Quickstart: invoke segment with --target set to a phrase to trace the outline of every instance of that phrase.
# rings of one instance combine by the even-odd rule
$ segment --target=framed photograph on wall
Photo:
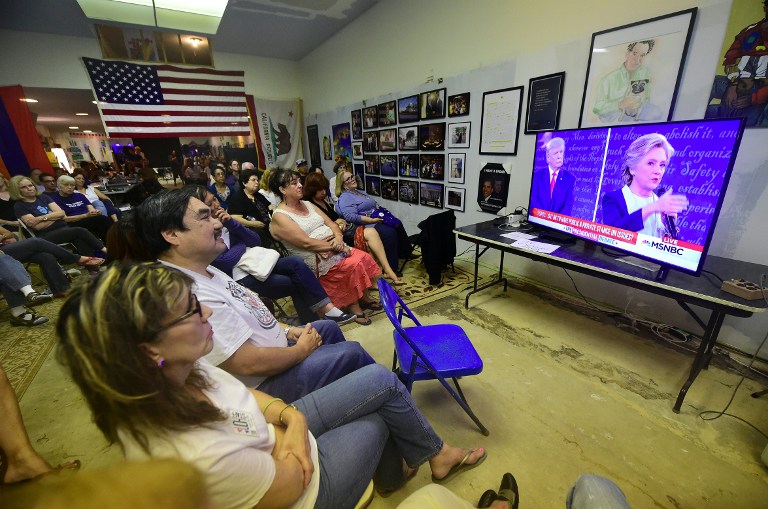
[[[365,181],[366,192],[371,196],[380,197],[381,195],[381,181],[380,177],[376,176],[366,176]]]
[[[323,136],[323,156],[324,160],[330,160],[332,159],[331,154],[331,137],[329,136]]]
[[[362,113],[363,117],[363,125],[364,129],[370,129],[378,127],[378,113],[377,106],[372,106],[364,108]]]
[[[697,7],[594,33],[591,44],[579,123],[579,127],[586,127],[671,120],[697,11]]]
[[[424,182],[420,182],[420,188],[419,192],[420,196],[419,204],[426,206],[441,209],[443,208],[444,192],[444,184],[439,184]]]
[[[419,200],[419,190],[418,181],[399,179],[399,201],[414,204],[418,204]]]
[[[448,124],[447,148],[469,148],[470,144],[470,132],[471,122],[463,122],[459,123],[454,123]]]
[[[419,125],[419,146],[420,150],[426,150],[431,151],[440,150],[444,150],[445,144],[445,134],[446,122],[441,123],[425,124]]]
[[[312,165],[321,165],[321,154],[319,138],[318,126],[316,125],[307,125],[307,134],[310,156],[310,160]]]
[[[444,170],[445,166],[444,164],[445,158],[444,154],[421,154],[420,161],[419,175],[421,179],[440,180],[444,180]]]
[[[448,117],[456,117],[469,115],[470,111],[470,92],[454,95],[448,97]]]
[[[524,134],[556,130],[559,126],[560,113],[562,101],[565,72],[561,72],[530,79],[527,103],[527,113]]]
[[[378,131],[379,135],[379,151],[384,152],[392,152],[397,151],[397,132],[396,128],[392,128],[388,129],[383,129]]]
[[[446,95],[446,89],[442,88],[426,92],[420,93],[420,119],[425,120],[439,118],[444,118],[446,113],[445,103]]]
[[[362,114],[361,109],[351,111],[351,116],[352,140],[362,140]]]
[[[464,212],[465,208],[465,194],[466,190],[464,188],[450,187],[446,187],[445,208],[450,209],[456,210]]]
[[[363,149],[365,153],[378,152],[379,149],[378,144],[378,131],[367,131],[363,133]]]
[[[344,156],[348,162],[352,159],[352,152],[350,132],[350,124],[346,122],[332,126],[333,140],[332,139],[334,155],[337,157]]]
[[[483,106],[481,120],[480,154],[499,155],[516,155],[519,131],[522,102],[523,86],[485,92],[483,96]]]
[[[352,158],[356,160],[362,160],[363,158],[363,146],[362,142],[353,142],[352,145]]]
[[[414,122],[419,121],[419,96],[417,95],[406,97],[398,100],[398,116],[400,124]]]
[[[419,149],[418,126],[398,127],[398,147],[400,151],[415,151]]]
[[[396,177],[398,174],[398,156],[393,154],[387,155],[380,155],[379,158],[380,174],[383,176]]]
[[[365,172],[365,167],[364,163],[354,163],[354,175],[358,176],[363,180],[364,180]],[[336,190],[331,190],[334,191]]]
[[[449,183],[460,184],[465,184],[465,171],[466,153],[448,153],[448,176],[447,180]]]
[[[400,154],[398,158],[398,166],[399,176],[413,178],[417,178],[419,174],[419,154]]]
[[[378,105],[378,112],[379,126],[383,127],[397,124],[397,118],[396,114],[397,102],[393,100]]]
[[[381,178],[381,198],[389,200],[398,201],[398,193],[399,184],[397,179]]]
[[[379,161],[379,155],[369,155],[367,154],[364,156],[365,174],[370,175],[368,174],[378,175],[380,174]]]

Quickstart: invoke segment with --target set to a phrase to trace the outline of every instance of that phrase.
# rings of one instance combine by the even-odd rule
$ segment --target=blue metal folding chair
[[[422,325],[386,280],[379,278],[378,285],[382,304],[387,315],[394,327],[393,335],[395,346],[392,370],[399,376],[410,393],[414,381],[438,379],[479,428],[483,435],[489,435],[489,431],[480,421],[469,406],[456,378],[479,374],[483,368],[483,362],[465,332],[460,326],[452,324]],[[415,323],[415,327],[403,327],[402,320],[404,315]],[[451,378],[456,388],[455,392],[445,379]]]

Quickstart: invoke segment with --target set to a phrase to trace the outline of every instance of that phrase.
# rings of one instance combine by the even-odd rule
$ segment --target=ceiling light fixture
[[[29,98],[23,98],[19,100],[30,103],[38,103],[38,100]]]
[[[85,14],[89,18],[138,25],[168,28],[206,34],[216,34],[228,0],[76,0]]]
[[[69,126],[68,129],[79,129],[79,127],[77,126]]]
[[[202,41],[202,39],[198,37],[190,37],[190,39],[189,39],[192,45],[196,48],[197,48]]]
[[[94,131],[90,130],[84,130],[81,132],[86,133],[91,133]]]
[[[76,116],[87,116],[90,114],[86,113],[75,113]]]

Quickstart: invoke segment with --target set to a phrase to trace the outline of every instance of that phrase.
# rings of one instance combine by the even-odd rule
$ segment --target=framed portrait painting
[[[378,105],[378,115],[379,127],[384,127],[394,125],[397,123],[396,111],[397,103],[393,100]]]
[[[450,187],[446,187],[445,208],[459,211],[464,212],[465,208],[465,194],[466,190],[463,188]]]
[[[454,123],[448,124],[448,139],[447,144],[448,148],[468,148],[470,145],[470,132],[471,122],[462,122],[460,123]]]
[[[465,184],[465,175],[466,153],[448,153],[448,177],[447,179],[449,183],[460,184]]]
[[[442,88],[426,92],[420,93],[420,119],[425,120],[439,118],[444,118],[446,110],[445,104],[446,94],[446,89]]]
[[[469,115],[470,111],[470,92],[454,95],[448,97],[448,117],[456,117]]]
[[[634,123],[642,123],[671,120],[695,20],[697,7],[599,32],[593,34],[580,114],[579,127],[587,127]]]
[[[400,124],[414,122],[419,121],[419,96],[417,95],[406,97],[398,100],[398,116]]]
[[[363,125],[364,129],[372,129],[378,127],[378,113],[377,106],[365,107],[362,112],[363,120]]]
[[[523,86],[497,90],[483,93],[479,154],[503,155],[516,155],[522,105]]]
[[[352,140],[358,141],[362,139],[362,114],[361,109],[351,111],[351,116]]]

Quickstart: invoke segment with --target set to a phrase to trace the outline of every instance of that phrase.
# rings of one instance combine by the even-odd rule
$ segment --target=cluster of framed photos
[[[463,211],[465,192],[463,188],[447,187],[441,182],[446,181],[450,184],[465,184],[466,153],[443,153],[447,149],[469,148],[471,122],[448,123],[444,122],[415,123],[425,121],[470,115],[470,93],[464,93],[446,97],[446,89],[442,88],[356,110],[351,111],[352,139],[352,149],[355,171],[364,180],[367,194],[385,199],[439,208],[450,208]]]

